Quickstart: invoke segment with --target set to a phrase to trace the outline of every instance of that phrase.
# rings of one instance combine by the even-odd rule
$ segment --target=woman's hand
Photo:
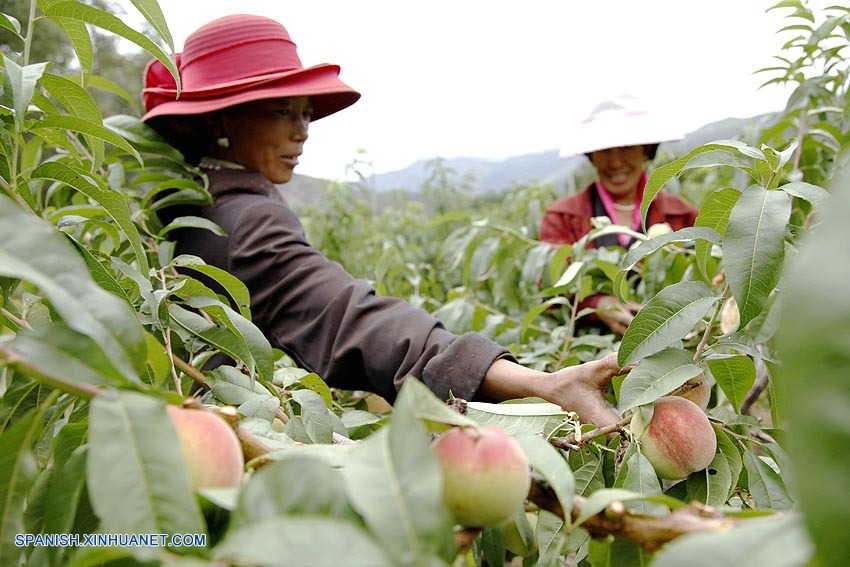
[[[583,423],[591,423],[599,427],[603,427],[617,423],[620,417],[606,399],[607,386],[613,377],[622,373],[617,361],[617,353],[611,353],[602,359],[561,369],[548,376],[551,390],[544,398],[560,405],[566,410],[576,412]]]
[[[605,295],[600,297],[596,306],[597,310],[596,315],[600,321],[604,323],[611,331],[619,336],[623,336],[634,317],[641,307],[639,304],[633,302],[621,303],[616,297]]]
[[[549,373],[532,370],[504,359],[496,360],[487,372],[479,390],[480,395],[499,400],[504,400],[527,397],[539,397],[559,405],[566,410],[576,412],[582,422],[604,427],[618,422],[620,418],[606,399],[606,392],[608,384],[613,377],[622,373],[617,361],[617,353],[612,353],[599,360],[564,368],[555,372]]]

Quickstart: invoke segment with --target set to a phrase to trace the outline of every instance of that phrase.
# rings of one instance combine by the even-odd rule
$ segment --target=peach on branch
[[[677,391],[676,395],[680,396],[693,402],[705,411],[709,404],[711,393],[711,387],[703,373],[689,380]]]
[[[527,497],[531,481],[528,461],[522,448],[512,436],[502,429],[494,426],[484,426],[479,428],[454,428],[445,432],[433,442],[432,447],[435,455],[442,468],[444,477],[443,500],[459,524],[468,527],[496,527],[511,519],[520,509]]]
[[[640,412],[635,412],[630,424],[631,431],[640,444],[642,454],[649,460],[659,477],[670,480],[677,480],[685,478],[691,473],[704,469],[713,460],[716,450],[716,435],[704,411],[690,400],[677,396],[665,396],[655,401],[653,416],[647,425]]]
[[[194,488],[213,488],[234,487],[240,484],[244,467],[244,458],[238,438],[229,424],[213,412],[197,409],[186,409],[167,405],[167,411],[176,428],[189,477]]]

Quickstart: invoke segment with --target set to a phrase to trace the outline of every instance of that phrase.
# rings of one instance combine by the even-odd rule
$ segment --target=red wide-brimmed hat
[[[339,79],[340,66],[327,64],[304,68],[297,54],[295,45],[286,29],[277,21],[261,16],[239,14],[223,17],[202,26],[186,39],[183,52],[176,57],[182,87],[178,95],[175,81],[164,65],[156,59],[147,65],[142,96],[146,112],[143,121],[162,116],[202,114],[247,102],[272,98],[310,96],[313,109],[312,120],[317,120],[349,106],[360,98],[360,94]]]

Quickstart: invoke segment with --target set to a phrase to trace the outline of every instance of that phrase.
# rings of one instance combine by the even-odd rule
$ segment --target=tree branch
[[[747,414],[752,406],[758,399],[768,385],[769,381],[769,374],[766,365],[759,358],[754,361],[756,367],[757,375],[754,384],[745,397],[741,405],[740,412],[742,415]]]
[[[720,512],[696,502],[675,510],[666,516],[652,516],[630,513],[622,501],[614,501],[603,511],[584,520],[580,526],[595,536],[615,535],[629,539],[649,551],[655,551],[665,544],[679,537],[692,533],[726,530],[739,523],[738,519],[726,517]],[[542,509],[546,510],[564,519],[564,511],[552,488],[540,477],[533,475],[529,499]],[[571,522],[577,522],[587,502],[586,497],[574,496]]]
[[[621,433],[624,427],[629,424],[631,420],[631,416],[622,419],[618,422],[601,428],[596,428],[584,434],[578,439],[575,438],[575,434],[571,434],[565,437],[553,437],[548,441],[557,448],[571,450],[578,450],[584,445],[594,438],[604,435],[608,435],[614,433]]]

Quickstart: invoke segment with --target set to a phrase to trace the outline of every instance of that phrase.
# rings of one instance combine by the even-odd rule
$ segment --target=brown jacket
[[[320,375],[330,385],[341,388],[370,390],[392,401],[406,376],[417,376],[443,400],[451,393],[460,398],[473,399],[486,372],[496,358],[511,357],[507,349],[478,334],[453,335],[432,315],[399,299],[378,296],[367,282],[353,278],[338,264],[327,259],[307,242],[303,228],[292,209],[285,203],[276,187],[258,172],[243,170],[209,171],[210,189],[215,203],[195,212],[219,225],[229,235],[223,238],[203,229],[176,230],[177,254],[193,254],[239,278],[250,291],[253,321],[274,346],[288,353],[300,366]]]

